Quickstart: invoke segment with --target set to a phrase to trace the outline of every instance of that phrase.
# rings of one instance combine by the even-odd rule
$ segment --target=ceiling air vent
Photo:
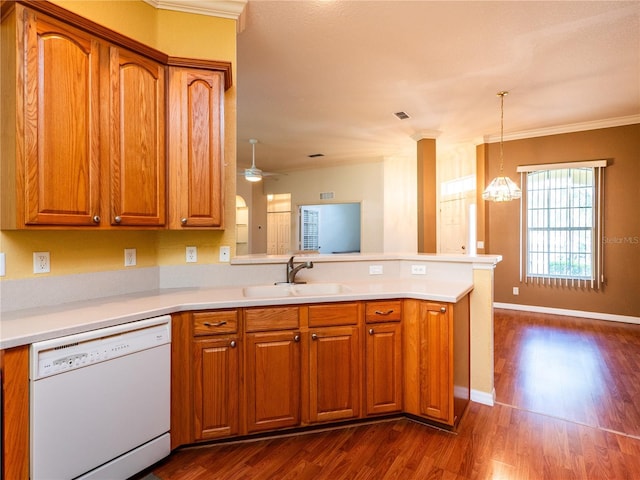
[[[308,158],[315,158],[322,157],[325,155],[321,153],[314,153],[316,154],[312,154],[308,155]]]
[[[394,114],[398,119],[403,120],[410,118],[410,117],[406,112],[402,111],[394,113]]]
[[[320,195],[320,199],[323,200],[330,200],[334,198],[334,192],[321,192]]]

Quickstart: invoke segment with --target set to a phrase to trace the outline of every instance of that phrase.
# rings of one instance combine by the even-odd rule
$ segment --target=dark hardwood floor
[[[173,453],[170,458],[153,468],[152,473],[162,480],[352,479],[512,479],[640,479],[640,326],[559,316],[495,310],[495,380],[497,403],[493,408],[472,402],[456,433],[445,432],[405,419],[399,419],[300,435],[231,444],[186,448]]]

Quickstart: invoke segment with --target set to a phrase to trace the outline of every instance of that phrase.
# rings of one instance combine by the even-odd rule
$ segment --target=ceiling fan
[[[255,146],[259,141],[256,139],[249,139],[249,142],[252,146],[252,164],[250,168],[246,168],[239,172],[239,175],[242,175],[247,181],[252,182],[257,182],[261,181],[264,176],[279,175],[279,174],[267,172],[264,172],[260,169],[256,167],[255,160]]]

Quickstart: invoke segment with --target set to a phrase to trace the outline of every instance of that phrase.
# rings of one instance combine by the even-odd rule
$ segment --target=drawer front
[[[244,310],[245,327],[247,332],[266,331],[293,329],[299,328],[299,307],[267,307],[265,308],[252,308]]]
[[[354,325],[358,323],[360,315],[360,305],[356,302],[346,302],[344,303],[339,303],[316,305],[312,305],[308,306],[309,326],[312,327],[347,325]]]
[[[201,336],[234,333],[238,330],[238,310],[220,310],[222,311],[200,312],[192,313],[193,325],[193,336]]]
[[[390,301],[380,301],[366,302],[365,311],[365,317],[366,323],[373,323],[396,322],[401,321],[402,311],[402,300],[392,300]]]

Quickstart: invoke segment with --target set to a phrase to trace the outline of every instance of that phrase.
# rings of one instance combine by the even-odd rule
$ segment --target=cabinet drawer
[[[312,305],[308,307],[309,326],[312,327],[341,325],[354,325],[358,323],[360,310],[358,302],[351,303],[338,303],[318,305]]]
[[[299,307],[269,307],[267,308],[256,308],[246,309],[244,313],[245,324],[247,332],[264,331],[278,330],[295,329],[299,327]]]
[[[381,301],[367,302],[365,308],[365,319],[366,323],[396,322],[401,320],[402,310],[402,304],[401,300],[393,300],[391,301]]]
[[[237,310],[220,310],[222,311],[200,312],[192,313],[193,325],[193,336],[201,336],[221,334],[234,333],[238,331],[238,314]]]

